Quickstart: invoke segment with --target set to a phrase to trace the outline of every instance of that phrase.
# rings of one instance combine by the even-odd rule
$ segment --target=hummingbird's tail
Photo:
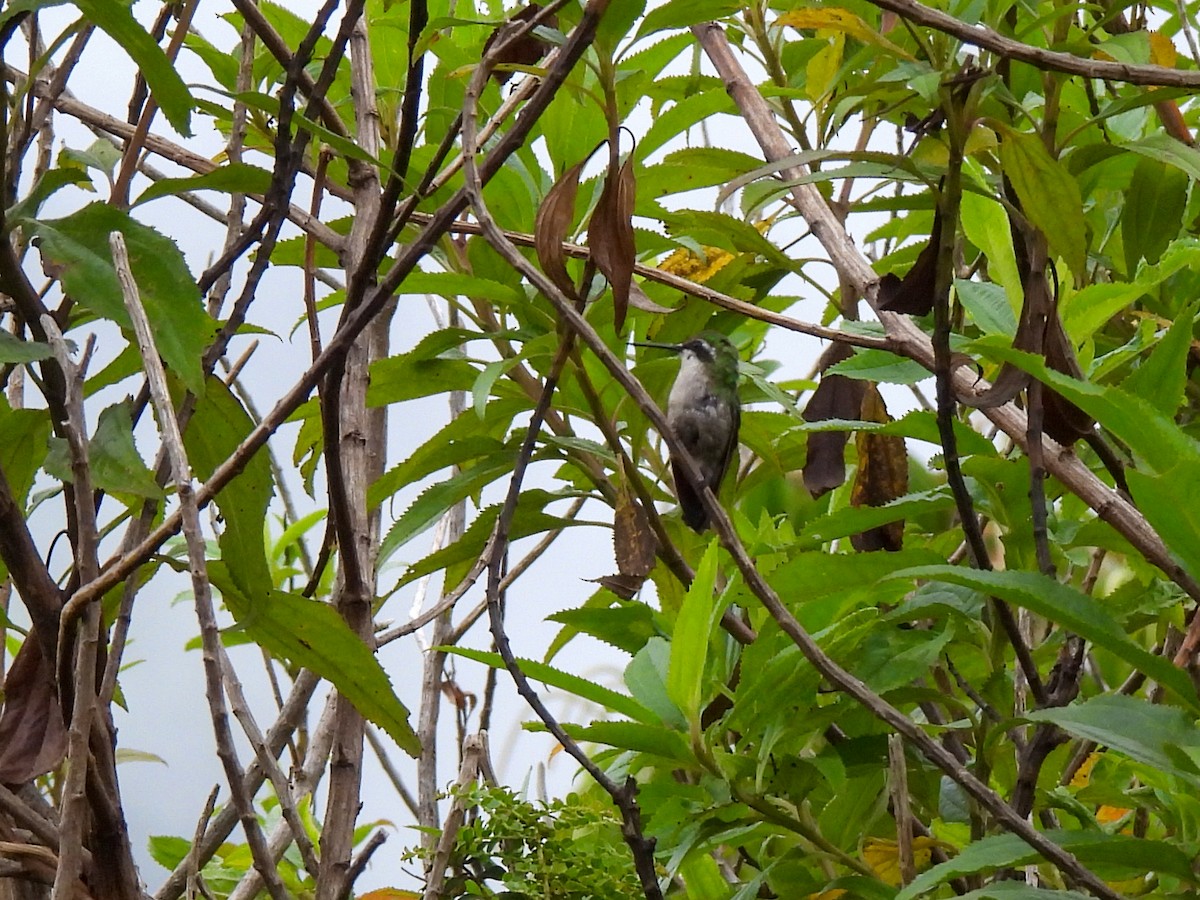
[[[698,533],[705,531],[709,526],[709,518],[700,496],[694,489],[684,474],[680,466],[673,461],[672,467],[676,492],[684,523]]]

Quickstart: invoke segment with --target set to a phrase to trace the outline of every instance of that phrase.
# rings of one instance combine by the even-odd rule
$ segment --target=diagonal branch
[[[988,50],[1003,58],[1025,62],[1038,68],[1091,78],[1149,86],[1180,87],[1200,87],[1200,72],[1178,70],[1156,65],[1129,64],[1112,61],[1080,58],[1072,54],[1035,47],[1004,36],[987,26],[967,24],[941,11],[929,7],[915,0],[868,0],[874,5],[978,47]]]

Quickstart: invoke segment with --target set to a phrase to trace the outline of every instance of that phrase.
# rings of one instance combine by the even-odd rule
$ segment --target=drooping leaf
[[[576,292],[574,283],[566,270],[563,243],[567,240],[574,218],[580,175],[587,158],[570,168],[555,182],[538,208],[534,228],[534,248],[539,262],[549,278],[567,297],[574,297]]]
[[[936,272],[942,229],[942,212],[938,207],[935,211],[929,240],[907,273],[901,277],[889,272],[880,280],[878,292],[878,307],[893,312],[920,316],[927,315],[933,308],[936,290]]]
[[[827,376],[834,375],[874,382],[909,385],[931,378],[931,372],[914,360],[903,357],[885,350],[875,349],[857,349],[852,356],[837,363],[825,371]]]
[[[131,267],[159,352],[170,371],[182,380],[191,393],[200,394],[204,385],[200,360],[215,334],[216,324],[204,310],[199,291],[175,242],[131,218],[129,214],[107,204],[93,203],[63,219],[42,221],[26,220],[25,224],[37,241],[44,260],[59,271],[66,292],[81,305],[100,316],[117,322],[128,331],[131,327],[112,261],[108,235],[115,230],[122,234],[127,245]]]
[[[821,7],[798,7],[780,15],[775,22],[776,26],[789,25],[798,29],[842,32],[859,41],[874,46],[902,59],[910,60],[914,58],[911,54],[895,44],[870,25],[858,15],[844,8],[825,6]]]
[[[815,497],[843,484],[845,480],[844,448],[849,436],[844,432],[825,432],[809,435],[807,458],[803,470],[803,478],[806,487]],[[848,420],[859,419],[865,388],[864,383],[836,374],[825,374],[811,397],[803,413],[804,420],[809,423],[833,419]],[[822,371],[851,356],[852,350],[847,345],[835,343],[823,353],[818,365]]]
[[[997,284],[986,282],[978,282],[959,279],[954,282],[956,295],[975,323],[986,334],[997,334],[1012,337],[1016,331],[1017,323],[1004,288]]]
[[[222,559],[231,579],[246,596],[257,597],[272,589],[273,585],[266,554],[264,525],[273,487],[270,463],[265,452],[260,452],[248,460],[241,473],[218,493],[215,501],[222,515],[223,527],[219,537]],[[217,467],[229,457],[252,429],[253,423],[243,406],[225,383],[218,378],[209,378],[204,397],[200,399],[183,435],[188,457],[198,478],[207,479]]]
[[[657,540],[650,527],[646,512],[628,487],[622,484],[614,514],[614,529],[613,540],[618,571],[624,576],[645,577],[649,574],[654,565]]]
[[[850,500],[851,507],[883,507],[907,493],[908,487],[908,458],[904,437],[866,431],[858,433],[856,439],[858,464]],[[904,519],[897,519],[851,535],[851,542],[855,549],[861,552],[877,550],[899,550],[903,544]],[[874,384],[868,384],[862,407],[862,418],[868,421],[885,422],[890,420],[882,397]]]
[[[388,676],[371,650],[348,626],[333,606],[294,594],[272,589],[263,594],[245,594],[221,563],[209,562],[208,574],[239,626],[257,643],[276,657],[311,670],[331,682],[363,716],[380,727],[410,756],[417,757],[421,751],[420,742],[408,722],[408,711],[396,696]]]
[[[1174,775],[1200,787],[1200,769],[1179,751],[1183,749],[1200,750],[1200,729],[1182,710],[1119,694],[1096,696],[1064,707],[1048,708],[1027,713],[1026,717],[1038,722],[1052,722],[1072,734],[1124,754],[1161,772]]]
[[[4,704],[0,717],[0,781],[6,784],[23,784],[57,767],[66,755],[67,737],[56,687],[56,676],[53,664],[45,659],[39,641],[31,634],[22,645],[5,676]]]
[[[614,306],[614,324],[618,331],[622,330],[628,306],[630,288],[636,257],[636,247],[632,218],[635,202],[636,181],[633,168],[634,154],[630,153],[623,164],[615,172],[610,166],[600,197],[589,224],[588,241],[591,256],[600,272],[606,276],[613,294]]]
[[[494,56],[497,66],[490,75],[503,85],[511,78],[514,67],[518,69],[535,65],[550,49],[551,45],[537,36],[535,29],[528,32],[518,40],[511,40],[507,43],[503,52]],[[543,9],[538,3],[530,2],[511,17],[510,22],[514,23],[530,21]],[[487,54],[501,32],[499,28],[488,37],[483,47],[483,53]],[[558,17],[552,14],[543,21],[542,27],[558,28]]]
[[[1141,158],[1135,167],[1122,216],[1122,238],[1127,273],[1134,274],[1141,259],[1152,265],[1159,261],[1164,250],[1179,233],[1183,218],[1189,179],[1186,173],[1174,166],[1151,158]]]
[[[1024,212],[1046,237],[1051,247],[1063,257],[1072,271],[1079,278],[1084,277],[1087,251],[1086,230],[1079,187],[1061,163],[1052,157],[1038,135],[1015,131],[1002,125],[1003,137],[1000,144],[999,153],[1004,172],[1015,190]]]
[[[588,680],[533,660],[518,658],[517,662],[522,672],[530,679],[567,692],[637,722],[654,725],[659,721],[657,716],[628,695],[622,694]],[[459,647],[438,648],[450,654],[479,662],[497,669],[505,669],[504,661],[499,654]]]
[[[194,104],[186,84],[163,50],[134,18],[128,6],[103,0],[73,0],[75,6],[93,23],[108,34],[132,58],[162,111],[174,129],[185,137],[191,137],[190,114]]]
[[[209,190],[227,193],[264,194],[269,190],[272,176],[268,170],[242,163],[229,163],[204,174],[182,178],[166,178],[157,180],[140,195],[133,205],[137,206],[158,198],[192,191]]]

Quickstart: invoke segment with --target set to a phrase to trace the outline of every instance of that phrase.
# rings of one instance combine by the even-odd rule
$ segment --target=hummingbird
[[[633,342],[638,346],[662,349],[680,354],[680,368],[668,397],[667,420],[671,431],[697,464],[704,485],[717,494],[737,446],[740,421],[740,405],[738,395],[738,352],[726,335],[711,331],[705,331],[680,344]],[[672,464],[675,486],[684,522],[695,531],[702,532],[709,527],[709,518],[700,496],[683,472],[681,461],[673,455]]]

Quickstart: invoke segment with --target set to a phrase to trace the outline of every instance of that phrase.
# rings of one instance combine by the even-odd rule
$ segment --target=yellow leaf
[[[673,252],[659,264],[658,268],[663,271],[689,280],[696,283],[702,283],[708,280],[727,264],[734,259],[734,254],[719,248],[705,246],[701,255],[685,248],[681,248]]]
[[[1150,63],[1170,68],[1175,68],[1177,63],[1177,51],[1171,39],[1160,31],[1149,31],[1150,55]]]
[[[880,879],[891,886],[898,887],[901,883],[901,877],[898,842],[891,840],[873,837],[864,843],[862,854],[864,859]],[[939,841],[930,837],[918,836],[912,840],[914,868],[919,872],[929,867],[932,848],[938,845]]]
[[[1086,787],[1090,782],[1090,776],[1094,767],[1101,757],[1101,753],[1093,750],[1079,767],[1070,782],[1070,786],[1078,788]]]
[[[821,7],[819,8],[798,8],[781,15],[776,21],[777,26],[789,25],[799,30],[833,31],[848,35],[864,43],[872,44],[904,59],[913,60],[912,55],[889,40],[877,31],[858,15],[845,9],[834,7]]]
[[[1128,814],[1131,810],[1107,805],[1101,805],[1097,811],[1096,816],[1097,821],[1102,824],[1110,824],[1118,821]]]

